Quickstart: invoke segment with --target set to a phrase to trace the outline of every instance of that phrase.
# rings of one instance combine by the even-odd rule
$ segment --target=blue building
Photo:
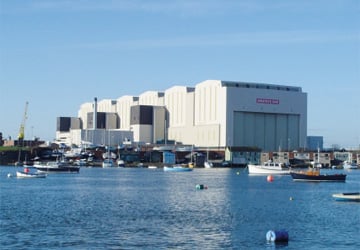
[[[321,152],[323,149],[323,136],[307,136],[307,149],[313,151],[317,150],[319,148]]]

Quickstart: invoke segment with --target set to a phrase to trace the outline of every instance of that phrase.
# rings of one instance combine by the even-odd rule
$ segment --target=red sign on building
[[[280,104],[280,100],[278,99],[262,98],[257,98],[256,101],[256,103],[263,104],[269,104],[276,105]]]

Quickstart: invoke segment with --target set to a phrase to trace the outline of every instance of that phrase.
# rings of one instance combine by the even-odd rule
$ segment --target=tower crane
[[[26,121],[27,117],[28,102],[26,102],[25,105],[25,109],[21,125],[20,126],[18,137],[18,140],[24,140],[25,126]]]

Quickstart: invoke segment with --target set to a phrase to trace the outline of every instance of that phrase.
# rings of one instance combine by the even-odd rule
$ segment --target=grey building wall
[[[105,125],[106,129],[118,129],[120,125],[119,124],[119,117],[117,113],[106,113],[106,120]]]
[[[57,117],[57,131],[62,132],[66,132],[70,131],[71,125],[71,117]]]
[[[90,128],[94,128],[94,112],[88,112],[87,115],[87,126],[85,127]],[[101,127],[101,125],[100,127],[98,123],[95,125],[98,126],[94,129],[97,129]],[[101,112],[98,112],[97,120],[98,122],[100,118],[101,119],[100,117],[99,119],[99,113]]]
[[[97,128],[95,129],[118,129],[120,125],[119,126],[120,121],[119,116],[117,113],[107,112],[97,112]],[[89,112],[87,115],[87,128],[93,128],[93,123],[94,117],[93,112]]]
[[[256,112],[235,112],[234,117],[234,145],[241,146],[255,146],[264,150],[268,151],[280,148],[285,150],[289,150],[295,147],[297,148],[299,144],[299,115],[283,114],[255,113]]]
[[[226,145],[235,146],[255,146],[260,148],[265,151],[275,151],[281,148],[285,150],[293,150],[302,147],[306,144],[307,122],[307,94],[302,92],[300,87],[296,87],[264,84],[233,82],[221,82],[226,89],[226,97],[222,99],[226,102]]]
[[[153,109],[153,137],[152,142],[155,143],[158,141],[165,141],[165,135],[167,127],[166,122],[167,124],[166,111],[165,107],[155,106]]]
[[[82,122],[80,118],[75,117],[71,117],[71,127],[69,128],[74,129],[81,129],[82,127]]]
[[[133,125],[153,125],[153,106],[143,105],[137,105],[131,107],[131,115],[130,124]]]

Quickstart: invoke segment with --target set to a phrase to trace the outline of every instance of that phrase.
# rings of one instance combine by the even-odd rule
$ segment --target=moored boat
[[[118,159],[117,162],[117,166],[120,167],[125,167],[125,163],[124,160]]]
[[[102,163],[102,167],[105,168],[115,167],[113,166],[115,165],[113,159],[109,158],[106,158]]]
[[[24,171],[16,171],[16,177],[19,178],[44,178],[46,177],[46,173],[36,172],[29,172],[31,171],[27,168],[24,168]]]
[[[306,171],[291,171],[290,173],[291,177],[292,175],[293,181],[312,181],[316,182],[318,181],[325,182],[345,182],[346,180],[346,174],[322,174],[321,175],[320,170],[321,169],[313,167],[315,168],[310,168]]]
[[[358,169],[358,165],[356,163],[348,161],[344,161],[343,164],[343,168],[346,169]]]
[[[205,161],[204,164],[204,168],[212,168],[213,167],[213,163],[208,161]]]
[[[291,170],[282,163],[269,161],[261,165],[248,164],[248,168],[249,174],[267,174],[282,175],[289,174]]]
[[[341,193],[331,195],[337,200],[340,201],[360,201],[360,192],[355,192],[351,193]]]
[[[317,160],[316,162],[312,162],[312,167],[309,167],[308,170],[304,171],[291,171],[290,173],[293,179],[293,181],[299,181],[318,182],[345,182],[346,178],[346,174],[322,174],[320,173],[320,169],[322,166],[319,159],[320,155],[320,149],[318,148]]]
[[[42,163],[38,163],[34,164],[34,169],[35,167],[38,171],[48,173],[79,173],[80,169],[80,166],[75,166],[65,162],[58,161],[54,161],[52,162]]]
[[[164,166],[164,169],[162,170],[169,172],[183,172],[192,171],[193,169],[188,167],[184,167],[180,165],[175,165],[173,166]]]

